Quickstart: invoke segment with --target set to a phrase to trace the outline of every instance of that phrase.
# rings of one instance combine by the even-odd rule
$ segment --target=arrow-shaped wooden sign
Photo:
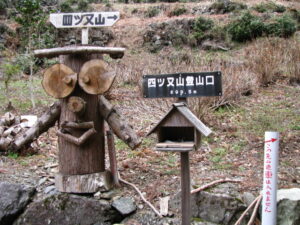
[[[50,22],[57,28],[75,28],[94,27],[98,27],[111,26],[118,21],[120,17],[120,13],[118,12],[88,12],[86,13],[60,13],[50,14]]]

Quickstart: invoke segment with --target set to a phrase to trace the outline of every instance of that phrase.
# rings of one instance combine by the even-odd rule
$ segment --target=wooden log
[[[42,85],[47,94],[55,98],[62,98],[66,97],[71,94],[75,87],[77,80],[77,75],[72,69],[67,66],[63,64],[55,64],[46,70],[43,77]]]
[[[14,114],[13,114],[9,112],[8,112],[4,114],[4,124],[7,126],[12,126],[10,125],[14,124],[15,120],[15,118]]]
[[[98,96],[88,94],[77,84],[71,96],[79,97],[86,102],[86,108],[83,114],[79,115],[73,112],[68,109],[68,98],[61,99],[61,103],[60,127],[64,121],[73,122],[88,122],[92,121],[94,124],[94,128],[98,133],[91,135],[85,143],[79,146],[71,143],[62,136],[58,136],[59,160],[59,172],[64,175],[79,175],[97,173],[105,171],[105,165],[104,118],[102,118],[99,112],[98,100]],[[59,59],[61,63],[71,68],[75,73],[79,74],[80,71],[85,62],[95,59],[101,59],[102,55],[82,54],[71,54],[69,55],[61,55]],[[80,138],[85,131],[81,129],[76,129],[68,128],[69,134],[76,138]]]
[[[93,128],[91,128],[85,132],[81,137],[77,138],[69,134],[64,133],[59,130],[57,133],[58,136],[63,138],[71,143],[76,144],[74,145],[80,146],[86,142],[92,135],[97,133],[97,131]]]
[[[14,125],[16,126],[13,126],[4,131],[2,135],[4,137],[6,137],[10,135],[15,136],[23,129],[18,125]]]
[[[43,49],[35,50],[34,52],[34,56],[37,57],[45,57],[49,58],[56,57],[61,55],[78,54],[109,54],[112,58],[116,59],[117,58],[122,58],[124,54],[125,50],[125,48],[110,47],[88,46],[68,46],[66,47],[55,48],[47,49]]]
[[[2,136],[4,132],[5,128],[2,126],[0,126],[0,136]]]
[[[86,103],[82,98],[74,96],[71,96],[68,100],[67,105],[68,109],[73,112],[79,115],[79,116],[83,114],[85,111],[86,107]]]
[[[21,136],[17,138],[16,139],[13,143],[11,147],[13,151],[16,151],[20,149],[30,143],[35,139],[39,137],[42,133],[46,132],[49,128],[55,125],[55,123],[58,119],[61,112],[61,107],[59,102],[55,102],[51,107],[50,105],[50,109],[43,114],[37,121],[34,126],[33,126],[29,129]]]
[[[113,132],[110,130],[109,130],[106,132],[107,136],[107,142],[108,150],[110,165],[110,169],[112,174],[113,180],[113,182],[116,187],[120,187],[119,178],[118,170],[117,165],[117,161],[115,147]]]
[[[77,122],[64,121],[63,123],[62,121],[61,127],[64,128],[82,129],[87,129],[94,128],[94,123],[92,121],[88,122],[76,123]]]
[[[123,141],[132,149],[134,149],[138,147],[141,143],[141,142],[135,132],[132,128],[126,121],[124,117],[115,109],[114,108],[105,97],[101,95],[100,97],[99,95],[99,110],[101,115],[102,115],[118,138],[119,138]]]
[[[105,172],[96,173],[79,175],[67,175],[59,173],[55,175],[55,185],[57,189],[61,192],[76,193],[94,193],[100,190],[101,191],[109,191],[112,187],[112,179],[111,175],[109,171],[105,171]]]
[[[98,59],[94,59],[87,62],[83,65],[79,74],[79,84],[83,89],[87,93],[96,95],[98,94],[102,94],[109,90],[114,80],[115,76],[115,74],[108,72],[106,67],[107,67],[106,63],[102,60]]]
[[[10,145],[13,141],[14,140],[8,137],[6,138],[1,137],[3,138],[0,138],[0,151],[7,151]]]

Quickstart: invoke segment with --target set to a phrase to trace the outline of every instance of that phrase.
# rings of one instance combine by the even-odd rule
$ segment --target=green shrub
[[[275,36],[282,37],[286,38],[291,36],[296,32],[297,28],[296,22],[289,16],[287,15],[283,15],[275,20],[275,21],[270,23],[266,25],[266,32],[268,35],[269,36]]]
[[[207,38],[218,41],[227,41],[228,39],[227,35],[228,36],[226,28],[223,26],[215,26],[210,30],[209,31],[207,35],[206,34]]]
[[[236,2],[226,1],[222,0],[218,0],[218,1],[213,3],[209,8],[210,10],[214,10],[216,14],[217,13],[222,13],[222,14],[231,12],[240,10],[247,9],[247,6],[245,4]]]
[[[248,12],[247,12],[242,15],[242,16],[235,20],[229,23],[228,27],[228,31],[231,36],[232,40],[239,42],[243,42],[254,39],[254,38],[259,37],[263,35],[265,29],[265,25],[264,24],[259,17],[253,15]]]
[[[170,17],[175,16],[179,16],[186,13],[187,11],[188,10],[184,7],[177,7],[167,15]]]
[[[204,32],[208,30],[213,29],[211,28],[215,25],[214,24],[213,20],[202,17],[198,17],[195,21],[193,28],[194,31],[197,32],[199,31]]]
[[[149,18],[157,16],[160,12],[159,8],[154,6],[152,6],[148,8],[146,12],[145,10],[145,17],[148,17]]]
[[[0,0],[0,12],[4,12],[7,6],[7,4],[6,0]]]
[[[193,27],[193,37],[198,41],[196,42],[200,42],[205,39],[205,32],[213,28],[214,27],[214,23],[213,20],[202,17],[198,17],[195,21]]]
[[[170,38],[172,42],[173,45],[175,46],[179,46],[183,44],[186,44],[188,41],[188,37],[183,32],[179,30],[180,31],[176,31],[172,33]]]
[[[77,6],[77,10],[83,12],[89,11],[90,7],[89,6],[89,2],[85,0],[80,0],[79,2],[78,0]]]
[[[60,11],[65,13],[74,12],[73,8],[71,7],[71,3],[68,1],[64,1],[66,2],[63,2],[59,5]]]
[[[293,19],[297,21],[299,24],[300,22],[300,10],[294,9],[290,9],[289,13]]]
[[[138,8],[134,8],[133,10],[132,8],[131,14],[135,14],[138,13],[139,9],[138,11]]]
[[[285,6],[281,5],[278,5],[273,2],[270,2],[266,3],[262,3],[258,4],[253,7],[254,10],[261,13],[268,12],[275,12],[282,13],[286,10]]]

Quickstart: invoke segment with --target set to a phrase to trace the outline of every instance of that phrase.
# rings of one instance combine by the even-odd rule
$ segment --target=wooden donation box
[[[155,127],[151,129],[147,136],[153,133],[157,133],[158,141],[156,145],[156,150],[161,151],[165,151],[184,152],[194,150],[200,147],[201,138],[201,134],[208,136],[212,131],[202,123],[189,109],[185,103],[174,103],[171,109],[159,122]]]
[[[192,113],[184,102],[179,103],[174,103],[171,109],[151,131],[147,134],[149,135],[153,133],[153,132],[157,133],[158,141],[156,145],[156,150],[161,151],[167,151],[178,152],[180,153],[181,171],[181,188],[182,204],[181,208],[182,212],[182,225],[189,225],[191,216],[190,191],[190,179],[189,156],[189,151],[196,150],[200,145],[201,138],[201,134],[208,136],[212,131],[207,127]]]

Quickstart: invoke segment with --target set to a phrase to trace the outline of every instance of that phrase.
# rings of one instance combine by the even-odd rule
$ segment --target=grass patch
[[[17,79],[19,80],[14,80],[10,81],[8,92],[9,99],[7,99],[5,94],[6,92],[4,84],[0,86],[0,104],[2,105],[1,109],[1,113],[4,113],[6,106],[10,100],[14,108],[18,111],[22,113],[28,112],[28,111],[32,110],[32,106],[30,98],[29,81],[28,81],[24,79]],[[41,84],[41,80],[39,77],[35,77],[33,80],[34,97],[36,105],[36,107],[41,107],[49,105],[50,103],[54,101],[54,99],[48,96],[43,89]]]
[[[12,159],[16,159],[20,156],[19,155],[18,153],[9,152],[7,156],[7,157]]]
[[[281,105],[281,108],[275,105],[271,104],[263,104],[254,108],[251,108],[251,110],[246,112],[243,116],[243,118],[251,118],[246,121],[240,123],[244,131],[254,134],[253,135],[264,137],[263,136],[266,131],[286,132],[292,130],[300,124],[300,118],[296,111],[290,108],[286,108],[284,104]]]
[[[209,160],[213,163],[213,167],[216,169],[220,169],[221,170],[225,169],[229,169],[233,166],[228,162],[227,162],[225,158],[228,153],[228,150],[225,148],[221,147],[219,148],[215,148],[213,149],[210,157],[209,156]]]

